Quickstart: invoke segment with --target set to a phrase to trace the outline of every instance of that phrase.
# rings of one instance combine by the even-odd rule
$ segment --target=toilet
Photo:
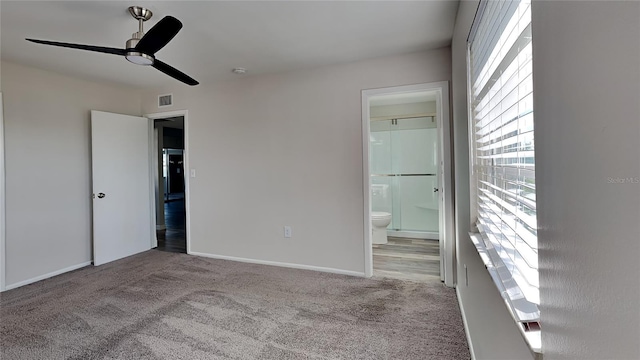
[[[372,224],[372,240],[373,244],[386,244],[388,240],[387,239],[387,227],[391,221],[391,213],[385,212],[376,212],[371,212]]]

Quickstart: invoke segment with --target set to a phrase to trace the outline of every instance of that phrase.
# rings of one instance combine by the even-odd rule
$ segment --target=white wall
[[[454,143],[455,189],[457,268],[457,290],[469,332],[472,348],[476,359],[531,359],[532,355],[485,267],[468,235],[470,228],[470,199],[469,176],[469,155],[466,62],[466,47],[468,35],[479,1],[462,1],[457,16],[452,47],[452,95]],[[468,274],[468,286],[466,283],[465,274]]]
[[[640,181],[640,2],[533,2],[532,9],[534,95],[536,136],[537,196],[539,229],[542,342],[545,359],[640,359]],[[633,180],[614,183],[619,178]]]
[[[98,84],[11,63],[1,62],[2,72],[1,87],[4,97],[6,164],[6,283],[7,287],[37,277],[91,261],[91,211],[90,110],[94,109],[136,115],[140,114],[140,92],[131,89]]]
[[[197,177],[190,179],[191,208],[190,248],[193,252],[321,267],[354,273],[364,273],[364,259],[361,109],[361,90],[374,88],[450,80],[450,48],[439,50],[271,75],[248,77],[225,83],[205,84],[192,88],[179,85],[147,92],[143,98],[144,113],[157,113],[157,94],[173,93],[176,106],[170,109],[189,109],[189,164],[197,173]],[[292,239],[283,239],[283,225],[293,226]]]

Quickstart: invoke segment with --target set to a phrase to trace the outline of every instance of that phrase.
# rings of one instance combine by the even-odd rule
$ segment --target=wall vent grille
[[[158,107],[165,107],[172,106],[173,104],[172,94],[168,94],[164,95],[159,95],[158,98]]]

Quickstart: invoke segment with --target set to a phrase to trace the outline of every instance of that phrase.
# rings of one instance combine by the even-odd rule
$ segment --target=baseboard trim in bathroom
[[[323,267],[300,264],[288,263],[273,261],[262,260],[245,258],[222,255],[204,253],[189,251],[189,255],[199,256],[209,258],[256,264],[291,268],[338,274],[359,277],[365,277],[365,273],[332,268]]]
[[[397,237],[417,239],[434,240],[439,240],[439,234],[436,232],[423,232],[413,231],[391,230],[387,230],[387,235],[391,237]]]

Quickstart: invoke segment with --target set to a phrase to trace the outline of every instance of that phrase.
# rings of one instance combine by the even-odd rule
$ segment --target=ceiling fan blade
[[[175,37],[182,27],[182,23],[177,19],[171,16],[167,16],[162,19],[146,33],[138,43],[135,48],[138,51],[150,55],[154,54],[166,45],[169,41]]]
[[[152,66],[158,70],[182,82],[191,86],[197,85],[200,83],[189,76],[167,64],[155,58],[154,64]]]
[[[49,41],[33,39],[27,39],[25,40],[35,43],[56,46],[77,49],[91,51],[95,52],[112,54],[124,56],[126,54],[126,50],[122,49],[107,47],[67,43]]]

